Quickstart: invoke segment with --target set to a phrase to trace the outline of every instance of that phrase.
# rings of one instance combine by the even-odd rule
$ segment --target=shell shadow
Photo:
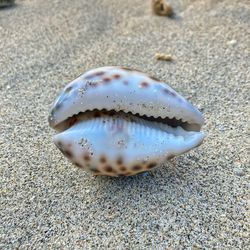
[[[157,196],[174,196],[175,190],[177,185],[179,185],[182,176],[176,173],[175,170],[167,165],[157,168],[150,173],[147,172],[133,176],[125,177],[118,177],[98,176],[92,181],[98,183],[93,183],[93,185],[98,185],[100,192],[100,196],[105,200],[109,200],[120,201],[126,203],[130,200],[138,200],[138,199],[147,201],[143,204],[149,204],[151,200],[155,200]]]
[[[13,1],[14,2],[10,1],[9,2],[10,3],[7,3],[4,5],[2,7],[0,3],[0,11],[3,11],[13,9],[18,7],[18,4]],[[5,1],[7,2],[9,1]]]

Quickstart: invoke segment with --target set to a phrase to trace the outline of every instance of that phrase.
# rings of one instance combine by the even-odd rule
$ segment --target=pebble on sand
[[[167,54],[160,53],[156,53],[155,56],[156,59],[159,60],[168,61],[172,61],[173,59],[171,55]]]
[[[154,14],[162,16],[166,16],[171,17],[173,14],[173,10],[171,6],[172,5],[170,5],[164,0],[152,0],[152,9]]]

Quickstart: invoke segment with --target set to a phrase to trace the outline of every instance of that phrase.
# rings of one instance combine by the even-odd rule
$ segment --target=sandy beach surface
[[[0,157],[1,161],[0,198],[0,249],[7,249],[249,249],[249,215],[247,203],[249,196],[249,139],[250,33],[250,4],[248,0],[199,0],[169,0],[176,15],[170,18],[151,15],[150,1],[142,0],[48,1],[42,0],[17,0],[15,7],[0,9]],[[208,133],[204,143],[198,148],[155,170],[152,175],[142,175],[121,178],[95,177],[74,167],[65,159],[50,140],[55,131],[49,128],[47,120],[50,106],[61,89],[67,83],[88,69],[108,65],[121,65],[142,70],[167,82],[202,111],[206,119],[204,130]],[[172,54],[173,62],[157,61],[154,57],[155,53]]]

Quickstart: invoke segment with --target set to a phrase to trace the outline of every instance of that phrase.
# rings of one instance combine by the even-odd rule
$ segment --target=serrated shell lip
[[[145,115],[149,117],[151,116],[155,118],[159,117],[164,118],[169,117],[173,117],[177,119],[182,119],[183,122],[187,121],[188,123],[193,124],[193,123],[197,125],[201,128],[201,127],[204,123],[204,118],[200,111],[187,101],[184,98],[184,101],[183,108],[186,104],[186,111],[188,111],[185,116],[183,111],[182,116],[179,113],[178,116],[175,112],[171,111],[170,112],[170,114],[166,112],[166,113],[162,112],[161,115],[152,112],[148,110],[142,112],[142,110],[136,110],[136,108],[135,107],[133,111],[129,106],[124,105],[123,103],[118,106],[122,107],[120,109],[115,106],[111,109],[115,109],[118,113],[118,111],[130,112],[134,114],[134,115],[138,113],[141,116]],[[80,112],[85,112],[92,109],[86,109],[85,111],[84,107],[79,107],[78,105],[78,110],[75,110],[75,112],[68,116],[62,117],[58,120],[54,114],[56,113],[56,112],[55,108],[60,106],[60,95],[55,102],[52,109],[51,110],[48,120],[50,127],[56,129],[57,125],[62,122],[66,120],[74,115],[76,115]],[[117,69],[122,67],[108,66],[107,67],[99,68],[99,70],[108,71],[108,70]],[[74,80],[81,79],[88,76],[93,71],[98,69],[92,69],[94,70],[90,70],[83,74],[81,76]],[[132,74],[144,75],[144,73],[135,71],[136,70],[132,70],[131,73]],[[96,107],[91,108],[93,109],[97,108],[99,107],[98,103],[96,103]],[[159,81],[158,83],[162,84],[163,82]],[[68,85],[63,89],[65,90]],[[175,92],[177,96],[179,94]],[[185,107],[184,110],[185,111]]]

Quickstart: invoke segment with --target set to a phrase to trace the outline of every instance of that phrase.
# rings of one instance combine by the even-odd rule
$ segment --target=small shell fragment
[[[173,15],[173,10],[171,6],[172,5],[170,5],[164,0],[152,0],[152,9],[154,14],[162,16],[167,16],[169,17]]]
[[[168,61],[172,61],[173,59],[171,55],[160,53],[156,53],[155,56],[156,59],[159,60]]]

